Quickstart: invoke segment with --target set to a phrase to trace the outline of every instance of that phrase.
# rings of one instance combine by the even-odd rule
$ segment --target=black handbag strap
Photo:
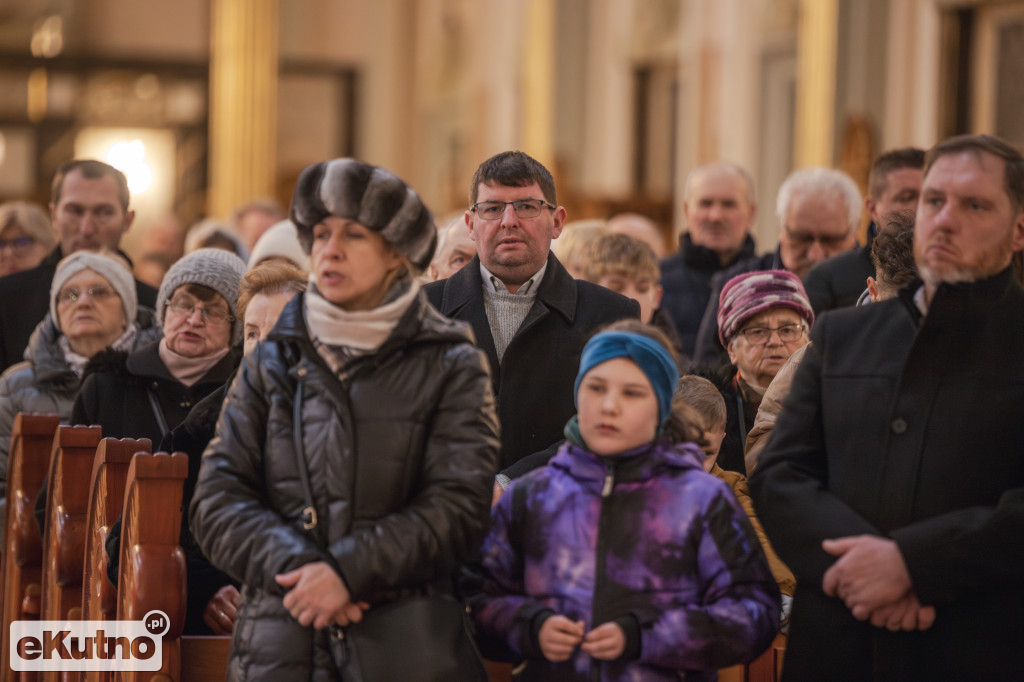
[[[736,396],[738,415],[738,424],[740,432],[740,444],[741,450],[745,447],[747,436],[747,431],[745,423],[745,416],[744,401],[738,389],[737,391]]]
[[[303,529],[312,530],[321,544],[323,543],[322,530],[319,526],[310,482],[301,430],[301,410],[304,394],[304,383],[302,379],[303,370],[299,370],[300,375],[293,407],[293,422],[292,426],[294,447],[296,458],[296,465],[299,474],[305,500],[306,506],[303,510]]]
[[[147,391],[147,396],[153,413],[156,419],[161,432],[161,439],[168,434],[169,428],[157,397],[153,389],[149,388]]]

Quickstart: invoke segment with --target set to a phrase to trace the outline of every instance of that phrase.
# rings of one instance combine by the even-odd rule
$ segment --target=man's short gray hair
[[[784,181],[777,194],[776,212],[780,225],[785,223],[790,203],[795,195],[806,193],[836,197],[842,200],[847,210],[848,218],[848,230],[853,231],[859,225],[863,201],[859,190],[853,179],[846,173],[838,170],[821,167],[810,167],[794,171]]]

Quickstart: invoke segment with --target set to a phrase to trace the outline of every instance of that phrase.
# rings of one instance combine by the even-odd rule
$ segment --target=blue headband
[[[598,333],[588,341],[582,352],[579,370],[574,386],[574,400],[578,408],[578,393],[583,377],[596,366],[614,358],[625,357],[635,362],[648,378],[657,397],[659,410],[659,425],[663,425],[670,415],[672,399],[679,378],[678,369],[669,352],[661,344],[643,335],[630,332],[616,331]]]

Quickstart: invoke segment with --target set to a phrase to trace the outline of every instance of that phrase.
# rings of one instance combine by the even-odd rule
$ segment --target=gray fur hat
[[[179,260],[169,269],[162,282],[158,295],[156,309],[158,322],[163,326],[168,302],[179,287],[190,284],[198,284],[213,290],[225,299],[234,320],[232,324],[232,345],[240,345],[242,338],[242,322],[238,319],[237,302],[241,280],[246,271],[246,263],[235,254],[225,250],[213,248],[203,248],[190,253]]]
[[[421,271],[430,264],[437,238],[432,215],[415,191],[388,170],[347,158],[341,158],[308,166],[299,176],[292,202],[290,216],[296,226],[300,243],[307,254],[311,252],[313,227],[327,217],[334,216],[354,221],[378,233],[395,249]]]
[[[120,299],[124,310],[126,324],[130,325],[136,320],[138,307],[136,286],[132,274],[125,263],[116,256],[85,250],[79,250],[64,258],[58,264],[50,287],[50,312],[57,329],[61,329],[57,308],[57,296],[68,280],[83,270],[89,269],[106,279]]]

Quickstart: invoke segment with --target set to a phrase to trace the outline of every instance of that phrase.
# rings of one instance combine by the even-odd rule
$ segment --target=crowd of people
[[[287,217],[270,202],[249,203],[227,223],[207,221],[192,228],[181,258],[128,260],[119,245],[135,219],[124,174],[99,161],[70,160],[54,176],[49,213],[24,201],[0,205],[0,473],[5,477],[11,429],[17,412],[57,413],[63,423],[101,425],[104,437],[149,438],[158,449],[189,454],[181,538],[188,562],[187,633],[232,635],[229,680],[348,679],[486,680],[482,657],[514,663],[521,680],[713,680],[719,669],[756,659],[780,631],[788,633],[785,680],[1007,680],[1024,678],[1024,593],[1014,572],[1024,557],[1024,435],[1012,425],[1024,394],[1024,292],[1014,256],[1024,250],[1024,157],[991,135],[951,137],[928,151],[896,148],[876,158],[863,199],[851,177],[833,168],[799,168],[777,189],[778,247],[760,256],[749,232],[757,209],[751,173],[727,161],[696,167],[687,178],[678,250],[671,254],[660,227],[640,214],[569,223],[549,170],[522,151],[502,152],[482,162],[470,182],[468,210],[441,226],[413,188],[386,169],[347,158],[312,164],[299,176]],[[864,245],[856,243],[863,209],[870,220]],[[116,582],[117,532],[107,545]]]

